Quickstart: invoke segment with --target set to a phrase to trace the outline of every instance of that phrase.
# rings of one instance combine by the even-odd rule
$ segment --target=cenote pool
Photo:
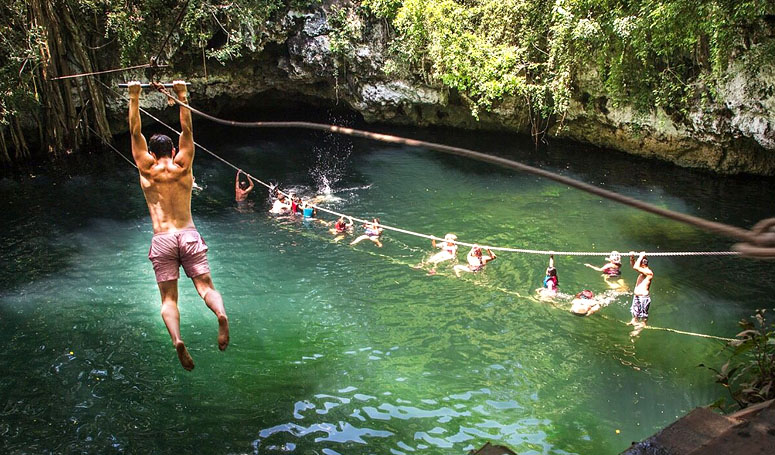
[[[462,454],[489,441],[507,445],[521,454],[615,454],[698,406],[713,402],[725,393],[701,363],[717,367],[726,361],[721,341],[647,329],[634,341],[628,334],[630,296],[620,295],[597,315],[584,319],[569,314],[565,301],[553,306],[536,300],[547,257],[503,252],[484,272],[456,278],[448,265],[432,276],[412,267],[433,252],[428,241],[386,231],[383,245],[335,243],[322,225],[279,220],[267,215],[266,191],[257,186],[250,208],[238,210],[233,200],[234,171],[199,150],[193,171],[203,190],[193,196],[194,221],[208,243],[215,284],[224,295],[233,333],[227,352],[216,349],[216,321],[187,281],[181,281],[180,305],[183,337],[197,365],[191,374],[181,369],[159,314],[159,297],[147,253],[152,229],[135,170],[114,155],[96,155],[64,169],[52,168],[0,181],[0,249],[0,329],[3,347],[0,351],[0,453],[401,454]],[[383,223],[438,236],[454,231],[461,240],[492,245],[563,251],[709,251],[729,249],[731,241],[538,178],[432,152],[293,130],[260,131],[219,128],[195,119],[195,139],[259,178],[310,194],[328,187],[333,209],[362,217],[380,217]],[[668,208],[744,227],[774,214],[773,179],[717,176],[572,144],[553,143],[536,151],[527,137],[450,130],[390,130],[509,157]],[[650,325],[726,337],[737,334],[736,321],[772,304],[774,264],[732,257],[655,257]],[[604,290],[603,280],[583,263],[603,264],[602,257],[556,257],[562,291]],[[626,268],[624,278],[632,287],[637,273]]]

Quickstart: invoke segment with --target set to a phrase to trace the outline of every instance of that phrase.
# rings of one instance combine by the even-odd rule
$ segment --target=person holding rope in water
[[[583,265],[597,271],[601,272],[609,288],[622,292],[626,291],[626,286],[621,276],[621,255],[616,251],[612,251],[606,259],[607,263],[601,267],[597,267],[591,264],[587,263]]]
[[[538,290],[540,299],[551,299],[557,296],[559,283],[558,279],[557,270],[554,265],[554,257],[552,253],[549,259],[549,263],[545,273],[545,276],[543,280],[543,287]]]
[[[369,239],[379,247],[383,247],[380,238],[383,229],[380,227],[378,218],[374,218],[372,223],[367,223],[363,224],[364,230],[364,234],[358,237],[349,244],[354,245],[364,240]]]
[[[244,205],[250,192],[254,189],[254,184],[252,180],[248,176],[247,181],[243,180],[240,180],[240,175],[245,173],[241,169],[237,171],[235,183],[235,201],[240,205]]]
[[[345,238],[346,235],[352,233],[353,227],[353,222],[352,218],[348,218],[349,222],[345,222],[345,216],[340,216],[338,220],[334,223],[334,227],[328,230],[330,233],[334,235],[334,242],[338,242]]]
[[[482,251],[483,247],[477,245],[473,245],[467,256],[468,265],[454,265],[453,270],[456,276],[460,278],[460,272],[471,272],[473,273],[481,271],[487,263],[497,259],[496,255],[488,248],[484,247],[488,252],[488,256],[483,256]]]
[[[191,114],[188,108],[180,107],[181,132],[177,150],[173,145],[171,137],[161,134],[152,135],[148,143],[143,135],[139,110],[140,83],[135,81],[128,84],[129,98],[129,129],[131,140],[132,153],[140,174],[140,183],[148,206],[154,233],[149,252],[162,300],[161,314],[183,368],[190,371],[194,368],[194,363],[181,337],[178,305],[178,287],[179,269],[181,265],[208,307],[217,317],[219,329],[217,341],[220,350],[225,350],[229,343],[229,325],[221,295],[214,287],[206,254],[208,247],[195,228],[191,213],[191,200],[193,180],[192,166],[194,157],[194,147]],[[173,86],[178,98],[185,103],[187,94],[186,84],[182,81],[174,81]]]
[[[633,294],[633,299],[631,309],[632,319],[627,325],[634,325],[634,329],[629,336],[637,336],[646,327],[649,314],[649,310],[651,301],[649,292],[653,279],[653,272],[648,266],[648,260],[645,256],[646,252],[641,252],[636,260],[633,252],[630,253],[630,263],[633,269],[639,272]]]

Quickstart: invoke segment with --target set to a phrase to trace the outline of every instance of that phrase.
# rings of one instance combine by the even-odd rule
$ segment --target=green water
[[[216,321],[186,280],[180,286],[182,333],[197,366],[190,374],[180,367],[159,314],[159,299],[147,253],[152,230],[134,169],[113,156],[0,182],[1,205],[0,326],[4,341],[0,356],[0,453],[61,453],[462,454],[489,441],[508,445],[521,454],[615,454],[698,406],[708,404],[724,394],[700,363],[717,366],[726,361],[718,341],[647,329],[634,341],[621,321],[629,319],[629,296],[620,296],[598,315],[582,319],[535,299],[547,257],[504,253],[483,272],[456,279],[447,265],[433,277],[411,267],[432,253],[427,241],[387,231],[381,250],[368,241],[354,247],[332,241],[324,227],[271,218],[263,190],[252,194],[253,208],[238,211],[233,202],[233,171],[199,151],[194,174],[204,189],[193,198],[194,220],[209,245],[214,282],[224,296],[231,322],[232,343],[224,354],[216,349]],[[321,175],[333,181],[334,209],[428,234],[456,233],[461,240],[493,245],[552,250],[723,250],[731,246],[728,240],[605,201],[557,184],[478,163],[428,152],[290,131],[267,132],[222,130],[197,122],[197,139],[257,177],[312,191]],[[665,207],[746,227],[773,213],[772,179],[715,176],[573,145],[556,145],[536,151],[524,138],[449,131],[414,131],[410,134],[500,154],[582,179]],[[736,258],[652,258],[655,277],[650,325],[722,336],[734,336],[737,320],[771,303],[773,264]],[[556,257],[562,291],[572,294],[584,288],[603,291],[603,280],[583,262],[604,263],[600,257]],[[636,273],[630,270],[623,275],[631,287]]]

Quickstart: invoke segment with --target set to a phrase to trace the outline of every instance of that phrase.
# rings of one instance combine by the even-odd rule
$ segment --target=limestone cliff
[[[288,97],[343,104],[362,114],[366,121],[421,125],[439,125],[470,129],[504,130],[531,133],[529,110],[520,99],[505,99],[488,112],[479,112],[478,118],[472,115],[471,103],[463,96],[442,86],[427,83],[418,78],[398,77],[385,70],[389,30],[379,22],[362,27],[363,36],[354,43],[349,58],[344,59],[332,50],[332,28],[329,23],[330,7],[325,5],[311,12],[290,11],[267,33],[263,43],[241,59],[204,77],[195,78],[197,103],[217,112],[234,107],[236,100],[261,105],[263,93],[272,91]],[[775,176],[775,67],[751,67],[744,54],[730,65],[725,82],[715,88],[721,102],[714,104],[698,103],[688,118],[674,118],[661,110],[642,113],[627,105],[616,105],[607,99],[593,69],[579,76],[570,108],[563,119],[553,119],[547,133],[549,137],[568,138],[637,155],[658,158],[682,166],[708,169],[723,173],[748,173]]]

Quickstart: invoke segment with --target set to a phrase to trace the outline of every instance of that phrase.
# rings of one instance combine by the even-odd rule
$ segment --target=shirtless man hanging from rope
[[[179,269],[181,265],[208,307],[214,312],[218,320],[218,344],[220,350],[225,350],[229,342],[229,325],[220,293],[214,288],[206,255],[208,247],[195,228],[191,213],[191,200],[193,180],[192,165],[194,157],[194,147],[191,114],[188,108],[180,107],[181,132],[177,151],[168,136],[160,134],[153,135],[147,143],[141,131],[141,120],[139,112],[139,98],[141,87],[139,82],[130,82],[128,86],[129,96],[129,130],[131,137],[132,153],[140,174],[140,183],[146,199],[152,221],[154,233],[148,257],[152,262],[162,301],[161,315],[170,335],[182,367],[190,372],[194,367],[194,363],[180,335],[180,318],[177,304]],[[175,81],[173,87],[178,98],[186,104],[187,89],[183,81]]]

